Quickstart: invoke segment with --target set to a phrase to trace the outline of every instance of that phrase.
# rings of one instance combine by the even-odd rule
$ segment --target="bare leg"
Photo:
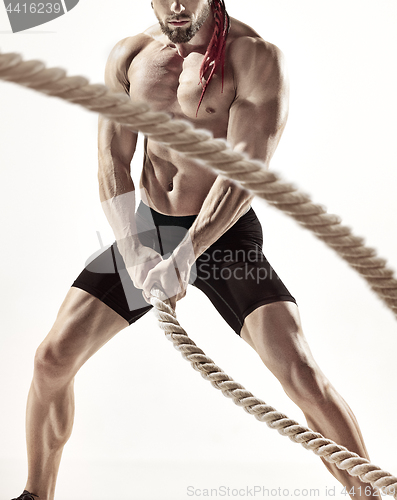
[[[298,405],[305,415],[309,427],[341,445],[367,459],[368,455],[357,421],[348,405],[333,387],[322,372],[314,360],[302,331],[297,305],[290,302],[277,302],[260,307],[246,318],[241,335],[257,352],[265,364],[278,379],[289,397]],[[324,461],[327,468],[346,487],[348,492],[354,486],[355,495],[353,499],[361,498],[370,499],[379,498],[372,490],[369,484],[361,482],[359,478],[352,477],[346,471],[342,471],[333,464]],[[372,494],[365,495],[365,491]]]
[[[128,326],[128,322],[106,305],[83,290],[71,287],[60,309],[56,320],[50,332],[36,352],[34,375],[28,398],[26,426],[29,474],[25,490],[40,496],[40,500],[53,500],[57,476],[63,448],[71,434],[74,416],[74,397],[73,388],[74,376],[84,363],[119,331]]]

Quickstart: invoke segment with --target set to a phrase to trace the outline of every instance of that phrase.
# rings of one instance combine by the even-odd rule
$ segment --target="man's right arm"
[[[138,235],[135,219],[135,189],[130,172],[130,164],[135,151],[138,134],[121,125],[100,115],[99,119],[98,142],[98,158],[99,166],[98,175],[100,199],[106,216],[114,232],[118,247],[130,275],[135,285],[140,288],[149,270],[162,260],[158,253],[141,245]],[[141,49],[147,37],[143,34],[135,37],[127,38],[119,42],[110,53],[105,70],[105,83],[112,92],[123,93],[129,90],[128,75],[128,69],[132,59]]]

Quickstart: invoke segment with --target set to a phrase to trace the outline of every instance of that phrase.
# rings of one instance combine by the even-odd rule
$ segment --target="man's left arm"
[[[233,42],[230,48],[230,58],[232,62],[236,88],[236,95],[229,112],[227,142],[236,150],[246,153],[249,158],[262,161],[265,169],[269,168],[269,163],[276,149],[287,121],[289,88],[282,52],[277,47],[258,38],[244,37]],[[225,177],[218,176],[210,190],[195,221],[184,240],[175,250],[172,257],[173,264],[178,270],[181,285],[176,300],[184,297],[191,269],[197,258],[233,225],[248,208],[254,196]],[[164,261],[149,273],[146,285],[148,294],[154,281],[161,282],[167,266],[172,264]]]
[[[233,66],[236,88],[236,97],[231,106],[229,116],[227,140],[233,149],[246,153],[249,158],[262,161],[265,169],[269,168],[270,161],[277,147],[286,124],[288,113],[289,86],[282,52],[275,46],[258,38],[244,37],[233,42],[230,56]],[[196,220],[189,232],[194,248],[196,258],[202,253],[236,222],[248,207],[252,199],[252,194],[219,175],[208,195]]]

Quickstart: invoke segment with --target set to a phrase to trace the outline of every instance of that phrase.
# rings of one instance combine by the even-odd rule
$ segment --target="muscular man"
[[[80,367],[119,331],[133,323],[150,309],[149,298],[153,285],[162,286],[174,306],[184,296],[189,282],[204,292],[233,330],[254,348],[264,363],[278,379],[287,394],[302,410],[310,427],[364,457],[367,453],[357,422],[349,407],[326,378],[314,360],[302,332],[296,302],[263,255],[261,227],[250,205],[251,195],[233,183],[149,138],[145,139],[144,164],[141,179],[142,200],[135,214],[134,185],[129,172],[138,134],[107,119],[99,118],[99,185],[102,204],[116,237],[115,243],[85,268],[68,292],[53,327],[37,351],[33,380],[28,400],[27,419],[27,437],[29,473],[26,489],[18,500],[53,500],[57,475],[63,448],[71,434],[74,414],[73,380]],[[286,123],[288,111],[288,86],[283,55],[277,47],[263,40],[254,30],[235,19],[229,19],[222,0],[152,0],[152,7],[159,23],[143,33],[120,41],[111,52],[106,68],[106,84],[114,91],[130,94],[133,101],[148,101],[154,110],[163,110],[212,132],[215,137],[224,138],[237,150],[243,151],[268,167]],[[331,473],[350,490],[355,485],[355,498],[375,498],[376,494],[365,489],[366,485],[330,464],[326,464]]]

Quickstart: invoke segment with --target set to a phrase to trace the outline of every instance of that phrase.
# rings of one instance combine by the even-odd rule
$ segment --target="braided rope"
[[[90,84],[86,78],[80,76],[68,77],[62,68],[48,68],[40,61],[23,61],[20,55],[14,53],[0,54],[0,79],[11,81],[49,95],[58,97],[80,105],[87,109],[100,113],[110,119],[123,124],[131,130],[138,131],[192,159],[200,160],[203,164],[237,183],[293,218],[331,248],[363,277],[374,291],[393,312],[397,317],[397,282],[394,278],[393,270],[388,268],[384,259],[377,257],[375,249],[365,246],[363,238],[353,235],[350,228],[342,225],[340,217],[326,213],[326,209],[321,205],[313,203],[308,195],[300,191],[292,184],[283,180],[275,173],[266,171],[260,161],[249,160],[244,154],[231,150],[225,140],[213,139],[211,133],[205,130],[196,130],[190,123],[180,120],[172,120],[168,113],[151,111],[147,103],[132,103],[128,95],[111,93],[104,85]]]
[[[376,256],[376,250],[364,246],[362,238],[352,235],[350,228],[342,226],[338,216],[327,214],[323,206],[312,203],[309,196],[301,192],[291,184],[281,180],[277,174],[265,171],[262,162],[250,160],[244,155],[229,149],[225,141],[213,138],[207,130],[195,130],[188,122],[171,119],[167,113],[152,112],[146,103],[134,104],[125,94],[114,94],[103,85],[91,85],[84,76],[68,77],[62,68],[47,68],[41,61],[23,61],[20,55],[14,53],[0,54],[0,79],[11,81],[51,96],[56,96],[84,107],[122,124],[129,129],[142,132],[146,135],[193,159],[199,160],[219,173],[231,179],[292,217],[332,248],[367,280],[371,287],[392,311],[397,315],[397,282],[393,276],[393,271],[387,268],[385,260]],[[195,344],[176,320],[175,313],[162,299],[158,290],[152,301],[160,325],[167,337],[188,361],[215,387],[249,413],[308,449],[344,470],[397,499],[397,478],[364,459],[296,422],[255,397],[241,385],[235,382],[218,367]]]
[[[397,478],[344,447],[305,426],[303,426],[256,397],[224,372],[192,341],[177,320],[175,312],[166,301],[164,293],[155,287],[152,291],[151,302],[160,327],[165,333],[166,337],[190,364],[198,372],[226,397],[231,398],[235,404],[241,407],[248,413],[255,416],[259,421],[264,422],[271,428],[276,430],[282,435],[288,437],[294,442],[302,445],[327,461],[336,465],[340,470],[345,470],[352,476],[359,477],[363,482],[370,483],[374,489],[379,490],[384,494],[392,496],[397,499]]]

